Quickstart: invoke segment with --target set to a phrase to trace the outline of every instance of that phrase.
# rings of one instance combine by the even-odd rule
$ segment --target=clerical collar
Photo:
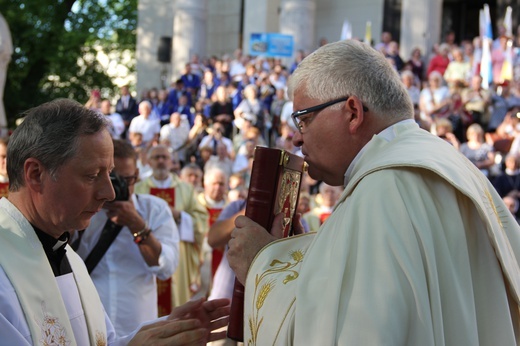
[[[172,183],[172,179],[171,175],[167,175],[169,176],[164,180],[159,180],[152,176],[151,179],[154,185],[158,188],[168,188],[170,187]]]
[[[37,236],[42,244],[44,251],[53,270],[55,276],[63,275],[72,272],[70,265],[65,255],[67,250],[65,248],[70,236],[69,232],[65,232],[57,239],[56,239],[33,225],[32,225],[34,229]]]

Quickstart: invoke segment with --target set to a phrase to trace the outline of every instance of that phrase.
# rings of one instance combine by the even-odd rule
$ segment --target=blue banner
[[[249,54],[254,56],[277,57],[292,57],[294,48],[293,36],[274,33],[251,33]]]

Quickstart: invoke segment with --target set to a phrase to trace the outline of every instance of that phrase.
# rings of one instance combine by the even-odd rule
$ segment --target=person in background
[[[112,112],[112,106],[110,100],[105,99],[101,101],[101,108],[100,110],[103,115],[107,116],[110,122],[109,130],[111,135],[113,139],[121,139],[121,136],[125,130],[125,125],[123,119],[119,113]]]
[[[467,158],[488,178],[492,178],[492,173],[491,169],[495,164],[493,147],[485,142],[484,137],[484,132],[481,126],[477,124],[471,124],[466,131],[467,142],[461,144],[459,149],[462,154]]]
[[[191,185],[194,189],[197,195],[203,192],[203,179],[204,173],[202,169],[198,165],[194,163],[188,163],[180,170],[179,177],[182,181]]]
[[[451,98],[449,89],[443,85],[443,78],[441,73],[434,71],[428,76],[428,87],[422,89],[420,96],[419,106],[421,122],[423,127],[428,130],[434,121],[439,118],[447,118],[450,116]]]
[[[116,104],[116,112],[122,116],[125,126],[125,130],[122,135],[122,138],[127,138],[127,132],[130,125],[131,120],[139,114],[139,109],[137,100],[130,94],[128,85],[125,85],[120,88],[120,97]]]
[[[435,135],[451,144],[455,149],[459,150],[460,146],[460,142],[459,141],[453,132],[453,127],[452,122],[447,119],[442,118],[435,120],[430,129],[430,132]]]
[[[128,130],[129,136],[131,142],[135,133],[141,133],[143,145],[153,145],[157,143],[159,139],[160,128],[160,119],[151,119],[151,113],[152,109],[150,101],[142,101],[139,105],[139,111],[140,115],[132,119]]]
[[[486,128],[489,121],[489,116],[490,94],[488,90],[482,88],[482,77],[479,75],[474,75],[471,79],[469,87],[463,90],[461,94],[464,109],[471,115],[472,121],[480,125],[484,128]]]
[[[99,111],[100,111],[101,105],[101,98],[100,91],[96,89],[95,89],[90,92],[90,96],[88,101],[85,103],[85,107],[92,110]]]
[[[169,146],[172,152],[176,152],[181,163],[181,167],[187,160],[186,155],[186,147],[188,143],[189,139],[189,126],[186,122],[182,122],[181,114],[177,112],[173,112],[170,117],[170,123],[162,126],[160,130],[160,143]]]
[[[199,193],[198,198],[199,202],[207,209],[209,215],[208,224],[210,228],[216,221],[222,211],[228,203],[227,195],[228,191],[228,176],[225,172],[218,168],[214,168],[204,172],[203,192]],[[213,248],[208,244],[206,236],[203,245],[203,255],[204,261],[201,269],[202,285],[202,289],[198,294],[205,297],[209,296],[212,281],[223,255],[224,247],[217,248]]]
[[[137,183],[135,189],[135,193],[150,193],[159,196],[167,201],[180,234],[179,266],[174,274],[170,288],[174,304],[178,306],[190,300],[192,296],[200,290],[200,271],[202,243],[208,228],[207,223],[208,215],[206,210],[198,201],[193,186],[180,180],[178,175],[170,171],[172,160],[168,147],[160,144],[149,149],[149,162],[153,172],[152,176]]]
[[[9,179],[8,180],[7,167],[7,148],[9,140],[9,137],[0,137],[0,183],[8,183]]]
[[[435,71],[440,73],[443,76],[450,62],[449,54],[450,52],[450,47],[447,43],[442,43],[438,48],[436,55],[430,60],[425,77],[429,78],[430,74]]]

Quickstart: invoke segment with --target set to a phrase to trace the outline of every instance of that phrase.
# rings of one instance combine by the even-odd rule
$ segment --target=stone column
[[[281,0],[280,17],[280,33],[294,36],[294,46],[295,52],[301,49],[308,53],[313,51],[317,45],[315,41],[315,19],[316,5],[315,0]]]
[[[191,57],[196,54],[202,58],[206,55],[207,17],[207,0],[175,0],[174,5],[173,35],[172,44],[173,72],[174,78],[180,77],[185,64],[190,61]]]
[[[5,136],[7,133],[7,122],[3,100],[4,89],[6,80],[7,72],[7,68],[10,61],[13,50],[13,46],[10,31],[7,23],[3,16],[0,13],[0,135]]]
[[[440,25],[442,18],[442,0],[402,0],[401,28],[400,45],[400,51],[401,57],[406,60],[410,57],[411,52],[414,47],[419,47],[421,50],[426,63],[426,58],[430,55],[432,47],[435,43],[439,43],[441,38]]]

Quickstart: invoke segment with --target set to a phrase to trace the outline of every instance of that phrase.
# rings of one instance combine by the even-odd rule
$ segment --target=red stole
[[[214,276],[223,256],[223,249],[219,248],[214,248],[212,252],[212,260],[211,267],[212,277],[215,277]],[[221,208],[208,208],[209,207],[206,208],[209,214],[209,226],[211,227],[215,222],[218,218],[222,210]]]
[[[167,315],[171,313],[173,307],[172,298],[172,281],[171,277],[163,281],[158,279],[157,280],[158,308],[158,315],[159,317]],[[175,188],[171,187],[172,188],[150,188],[150,194],[158,197],[166,201],[171,207],[175,207]]]
[[[319,215],[320,223],[321,224],[323,224],[326,220],[331,214],[331,212],[324,212]]]

